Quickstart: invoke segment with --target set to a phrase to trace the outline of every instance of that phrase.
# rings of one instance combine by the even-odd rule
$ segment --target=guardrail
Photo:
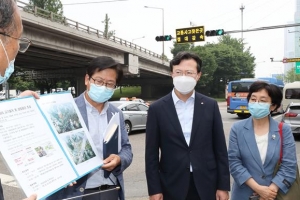
[[[33,14],[36,16],[42,17],[58,23],[62,24],[66,26],[71,27],[79,31],[85,32],[96,36],[99,38],[103,38],[108,40],[125,46],[139,51],[149,55],[157,58],[162,59],[162,56],[145,48],[144,48],[133,43],[117,37],[116,36],[112,36],[108,38],[104,37],[104,32],[99,30],[83,24],[73,20],[46,10],[40,8],[21,1],[17,0],[17,4],[19,8],[23,9],[25,12]],[[164,58],[165,61],[170,61],[166,58]]]

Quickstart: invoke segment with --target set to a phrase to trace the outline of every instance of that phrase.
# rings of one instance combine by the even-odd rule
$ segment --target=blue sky
[[[155,41],[155,36],[162,35],[162,11],[159,9],[148,9],[143,6],[159,7],[164,9],[164,31],[165,35],[169,34],[175,37],[175,30],[178,28],[190,27],[190,22],[199,26],[205,26],[205,30],[218,29],[223,29],[226,31],[241,30],[241,12],[240,8],[243,3],[245,7],[243,14],[243,29],[253,29],[253,28],[286,24],[294,19],[294,15],[296,8],[296,0],[226,0],[212,0],[208,1],[198,0],[140,0],[129,0],[107,3],[84,4],[76,5],[64,5],[64,15],[68,18],[75,20],[100,30],[104,30],[103,22],[106,12],[111,20],[110,30],[115,30],[116,36],[131,41],[136,38],[142,38],[134,40],[134,43],[160,54],[162,53],[162,43]],[[278,60],[283,58],[284,50],[284,29],[276,29],[274,30],[269,30],[244,33],[243,36],[248,46],[251,46],[251,51],[256,58],[257,65],[256,72],[256,76],[269,76],[273,73],[282,73],[283,64],[278,62],[270,63],[270,56]],[[82,2],[99,2],[104,0],[60,0],[64,4]],[[173,45],[173,42],[165,42],[165,54],[171,59],[170,49]],[[216,42],[217,37],[206,37],[206,42]],[[240,38],[242,33],[234,33],[232,37]],[[195,45],[204,45],[205,42],[199,42]],[[295,37],[292,33],[290,37]],[[293,31],[293,28],[288,29]]]

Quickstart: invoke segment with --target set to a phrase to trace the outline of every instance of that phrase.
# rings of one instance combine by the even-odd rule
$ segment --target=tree
[[[243,78],[250,78],[254,77],[254,71],[255,63],[254,65],[255,58],[250,52],[250,47],[246,50],[243,51],[243,44],[240,40],[233,38],[229,35],[225,35],[219,38],[219,43],[215,44],[208,44],[206,45],[211,51],[214,55],[218,66],[213,75],[213,81],[211,85],[213,85],[212,89],[210,93],[217,96],[224,96],[225,86],[228,81],[235,80]]]
[[[115,35],[115,30],[111,31],[109,31],[109,24],[111,24],[110,19],[108,16],[108,14],[106,14],[105,17],[104,21],[101,22],[105,24],[104,28],[104,32],[103,34],[104,38],[109,39],[110,37]]]
[[[289,82],[300,81],[300,74],[295,74],[295,69],[294,67],[292,68],[288,71],[287,72],[284,77],[285,81],[285,82]]]
[[[167,56],[163,54],[160,56],[162,56],[162,60],[163,60],[168,62],[169,60]]]
[[[60,0],[29,0],[29,4],[35,6],[36,6],[45,10],[50,11],[56,14],[63,15],[63,6]]]
[[[210,51],[206,48],[202,46],[197,46],[193,48],[192,47],[191,51],[200,57],[202,61],[203,65],[201,72],[202,74],[200,80],[199,84],[198,82],[198,87],[204,89],[203,87],[205,87],[205,91],[208,92],[210,87],[209,84],[212,82],[213,78],[212,74],[214,73],[217,68],[217,65],[215,57],[212,53],[211,51]]]
[[[28,89],[32,90],[36,90],[36,85],[35,87],[34,81],[31,80],[26,78],[25,76],[24,69],[18,68],[20,67],[15,66],[15,71],[11,76],[9,80],[8,81],[10,90],[11,89],[15,89],[21,91],[27,90]]]
[[[179,44],[175,42],[173,44],[174,47],[171,50],[172,55],[173,53],[173,57],[177,55],[178,52],[185,51],[190,51],[194,46],[194,44],[192,43],[187,43]]]

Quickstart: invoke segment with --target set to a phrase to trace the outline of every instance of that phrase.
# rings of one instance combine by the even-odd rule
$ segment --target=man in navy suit
[[[228,156],[224,133],[219,109],[216,101],[193,90],[201,76],[202,61],[197,55],[187,52],[179,52],[170,63],[170,69],[173,80],[174,88],[172,92],[153,103],[149,109],[146,130],[146,150],[145,154],[147,183],[150,200],[229,200],[228,192],[230,189],[230,177],[228,163]]]

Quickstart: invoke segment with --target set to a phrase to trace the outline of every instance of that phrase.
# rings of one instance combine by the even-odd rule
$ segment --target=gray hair
[[[7,33],[13,31],[14,27],[14,18],[15,6],[15,2],[12,0],[0,0],[0,31]]]

